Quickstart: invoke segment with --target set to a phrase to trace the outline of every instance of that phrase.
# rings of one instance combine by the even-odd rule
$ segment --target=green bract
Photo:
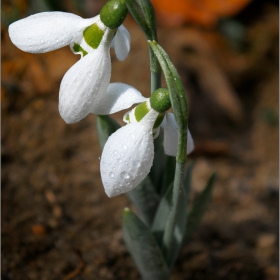
[[[100,13],[100,18],[103,23],[108,27],[112,29],[119,27],[123,22],[126,16],[128,11],[124,0],[109,0],[103,7]]]
[[[150,98],[150,103],[152,108],[158,112],[160,113],[164,113],[165,112],[171,108],[171,103],[168,90],[164,88],[159,88],[153,92]]]

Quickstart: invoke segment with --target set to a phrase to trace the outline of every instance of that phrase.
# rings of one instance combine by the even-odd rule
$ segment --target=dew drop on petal
[[[137,160],[133,162],[133,166],[137,168],[141,166],[141,165],[140,161]]]
[[[115,176],[113,172],[110,172],[109,175],[112,179],[114,176]]]
[[[118,152],[115,150],[113,153],[116,155]]]
[[[121,177],[126,180],[129,180],[131,176],[126,172],[125,171],[121,173]]]
[[[120,163],[122,163],[122,159],[121,161],[120,157],[117,161]]]

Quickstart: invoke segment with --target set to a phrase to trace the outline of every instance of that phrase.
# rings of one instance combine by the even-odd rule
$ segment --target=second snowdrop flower
[[[171,107],[168,91],[165,89],[158,89],[152,94],[150,98],[137,106],[130,112],[126,113],[123,120],[128,124],[121,128],[111,135],[105,145],[102,153],[100,165],[101,175],[106,194],[111,197],[130,191],[140,183],[147,175],[150,171],[153,162],[154,154],[154,146],[153,139],[158,136],[161,126],[164,130],[164,145],[165,153],[172,156],[176,156],[178,140],[178,129],[173,114],[165,112]],[[188,135],[188,154],[194,149],[193,141],[189,132]]]

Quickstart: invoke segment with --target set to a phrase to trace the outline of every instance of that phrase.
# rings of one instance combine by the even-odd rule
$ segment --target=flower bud
[[[160,113],[164,113],[165,112],[171,108],[171,103],[168,90],[164,88],[159,88],[153,92],[150,98],[150,104],[152,108],[156,111]]]
[[[128,11],[124,0],[109,0],[103,7],[101,10],[100,14],[100,18],[103,23],[108,27],[112,29],[118,28],[123,22],[126,16]]]

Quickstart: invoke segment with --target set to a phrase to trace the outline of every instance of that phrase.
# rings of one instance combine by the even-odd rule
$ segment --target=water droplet
[[[121,177],[124,179],[129,180],[131,177],[128,173],[124,171],[124,172],[121,173]]]
[[[125,145],[123,145],[123,149],[126,150],[127,148],[127,146]]]
[[[113,172],[110,172],[109,175],[112,179],[114,176],[115,176]]]
[[[101,160],[101,157],[97,158],[100,160]]]
[[[115,150],[113,153],[116,155],[118,152]]]
[[[121,163],[122,163],[122,161],[119,157],[118,162]]]
[[[122,152],[121,154],[122,158],[124,155]]]
[[[133,162],[133,166],[137,168],[139,168],[141,165],[140,161],[137,160]]]

